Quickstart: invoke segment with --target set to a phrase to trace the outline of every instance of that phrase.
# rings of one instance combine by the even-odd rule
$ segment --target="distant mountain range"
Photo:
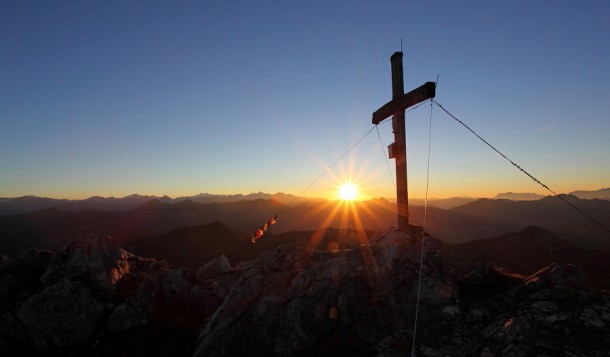
[[[467,197],[453,197],[451,198],[434,198],[428,199],[427,204],[430,207],[434,207],[444,209],[448,209],[465,204],[472,202],[477,200],[479,198]],[[426,200],[417,198],[409,198],[409,205],[419,206],[423,206],[426,204]]]
[[[348,211],[339,207],[337,202],[329,201],[320,202],[316,200],[296,201],[288,205],[274,199],[257,199],[223,203],[196,203],[188,200],[175,203],[166,203],[156,200],[149,201],[128,211],[109,211],[95,210],[69,211],[52,208],[26,214],[0,216],[0,253],[15,254],[28,247],[42,247],[52,249],[57,249],[67,242],[84,237],[102,235],[109,235],[122,245],[142,237],[159,235],[181,227],[205,225],[215,221],[219,221],[249,237],[252,233],[272,216],[279,212],[279,220],[269,232],[276,233],[297,230],[301,231],[315,230],[321,227],[348,227],[355,228],[356,222],[353,217],[342,213]],[[387,229],[395,219],[394,206],[384,200],[375,200],[367,202],[354,202],[354,215],[360,217],[359,224],[366,229],[380,231]]]
[[[320,250],[335,250],[353,248],[361,243],[355,230],[329,228],[313,231],[292,231],[276,234],[269,231],[256,244],[252,244],[248,236],[218,221],[203,225],[191,227],[181,227],[159,235],[141,237],[125,244],[124,248],[137,254],[143,254],[158,259],[165,259],[172,265],[196,268],[203,265],[210,260],[222,254],[228,257],[231,264],[252,259],[258,254],[272,249],[278,246],[288,244],[292,246],[303,247]],[[373,236],[374,232],[368,230],[365,234],[364,241]]]
[[[580,190],[574,191],[567,194],[583,199],[601,199],[610,200],[610,188],[602,188],[602,189],[590,191]],[[533,193],[519,193],[507,192],[505,193],[500,193],[493,198],[498,199],[505,199],[523,201],[538,200],[543,198],[547,196]]]
[[[14,198],[0,198],[0,215],[32,213],[43,209],[54,208],[67,211],[96,210],[113,211],[128,211],[147,202],[154,200],[164,203],[176,203],[186,201],[190,201],[198,203],[221,203],[234,202],[243,200],[272,199],[282,203],[297,202],[305,199],[293,195],[281,193],[271,194],[260,192],[245,195],[241,194],[221,195],[202,193],[192,196],[187,196],[172,198],[165,196],[160,197],[134,194],[120,198],[95,196],[85,199],[79,200],[57,199],[34,196],[25,196]]]
[[[592,191],[574,191],[570,193],[570,194],[580,198],[583,199],[603,199],[610,200],[610,188],[601,188],[603,189]]]
[[[325,227],[381,232],[396,224],[395,205],[384,199],[378,199],[347,204],[337,201],[298,199],[288,204],[274,198],[220,203],[198,203],[188,200],[169,203],[158,200],[152,200],[126,211],[90,210],[73,211],[50,208],[32,213],[0,216],[0,253],[15,254],[24,248],[37,247],[56,249],[73,240],[94,235],[108,235],[123,245],[141,238],[161,235],[182,227],[198,227],[218,220],[247,238],[274,214],[279,213],[279,222],[270,229],[268,234],[279,234],[292,231],[312,231]],[[536,201],[521,201],[482,199],[449,209],[428,207],[426,218],[426,230],[434,236],[449,243],[460,243],[497,236],[533,225],[543,227],[557,236],[585,249],[610,249],[610,237],[607,233],[556,197],[547,197]],[[572,203],[606,226],[610,226],[610,200],[585,200],[572,196],[564,196]],[[410,205],[411,223],[421,225],[424,220],[424,207]]]
[[[546,196],[533,193],[519,193],[508,192],[504,193],[500,193],[493,198],[498,199],[519,200],[519,201],[524,200],[538,200],[543,198]]]
[[[441,250],[442,256],[446,263],[456,265],[464,269],[483,261],[492,262],[511,271],[526,275],[532,274],[551,263],[567,264],[574,263],[585,272],[590,283],[597,287],[610,287],[610,251],[587,251],[579,248],[567,241],[558,238],[549,231],[539,227],[531,226],[517,232],[504,234],[495,238],[478,240],[460,244],[444,244]]]
[[[565,239],[582,248],[589,249],[603,249],[610,250],[610,234],[589,220],[557,197],[549,196],[540,200],[534,201],[521,201],[482,199],[451,209],[450,211],[476,217],[496,220],[500,222],[510,223],[515,228],[504,231],[515,231],[527,226],[534,225],[548,229],[560,238]],[[598,199],[589,200],[570,195],[562,195],[563,198],[608,228],[610,227],[610,201]],[[504,232],[499,232],[490,236],[502,234]]]
[[[99,210],[108,211],[127,211],[153,200],[165,203],[176,203],[186,201],[190,201],[198,203],[228,203],[244,200],[271,199],[284,204],[321,202],[326,200],[317,198],[298,197],[290,194],[280,193],[273,194],[258,192],[247,194],[230,194],[226,195],[203,193],[191,196],[184,196],[173,198],[166,196],[156,196],[132,194],[121,198],[93,196],[89,198],[78,200],[58,199],[34,196],[25,196],[13,198],[0,198],[0,215],[22,214],[35,212],[43,209],[54,208],[66,211]],[[444,209],[449,209],[478,200],[478,198],[470,197],[454,197],[450,198],[428,198],[428,206]],[[582,199],[601,199],[610,200],[610,187],[593,191],[574,191],[569,194]],[[505,199],[517,201],[532,200],[538,200],[547,196],[531,193],[518,193],[508,192],[496,195],[494,199]],[[418,198],[410,198],[410,205],[421,206],[425,205],[425,200]],[[391,199],[390,203],[396,201]]]

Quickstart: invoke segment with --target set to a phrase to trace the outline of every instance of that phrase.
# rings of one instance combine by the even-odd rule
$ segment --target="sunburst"
[[[338,195],[341,200],[348,201],[353,201],[358,199],[359,195],[357,186],[353,183],[349,182],[346,182],[341,185],[338,192]]]

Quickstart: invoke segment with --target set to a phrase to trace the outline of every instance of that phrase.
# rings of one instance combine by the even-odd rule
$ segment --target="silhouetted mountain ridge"
[[[307,201],[320,203],[325,199],[300,197],[289,194],[281,193],[270,194],[261,192],[247,194],[218,194],[200,193],[196,195],[171,198],[166,195],[161,197],[148,195],[131,194],[122,198],[94,196],[82,200],[56,199],[36,196],[32,195],[12,198],[0,198],[0,215],[32,213],[41,209],[54,207],[64,210],[73,211],[86,210],[103,210],[124,211],[132,209],[151,200],[157,200],[164,203],[173,203],[188,200],[198,203],[223,203],[234,202],[242,200],[271,199],[283,204],[294,203],[300,204]],[[452,197],[439,199],[433,198],[428,199],[428,205],[444,209],[448,209],[477,200],[477,198],[467,197]],[[581,199],[601,199],[610,200],[610,188],[603,188],[599,190],[591,191],[580,190],[569,193]],[[534,200],[544,198],[545,196],[532,193],[518,193],[508,192],[499,194],[494,198],[499,199],[524,200]],[[423,205],[425,200],[417,198],[411,198],[410,205]]]
[[[601,199],[610,200],[610,188],[602,188],[602,189],[590,191],[583,190],[579,190],[571,192],[569,193],[582,199],[596,199],[594,198]]]
[[[521,231],[504,234],[494,238],[477,240],[461,244],[445,244],[442,248],[443,259],[449,264],[453,264],[463,268],[467,268],[483,261],[493,262],[499,266],[507,268],[511,271],[526,275],[532,274],[543,267],[552,263],[567,264],[576,264],[587,274],[588,280],[593,286],[610,288],[610,278],[607,273],[610,269],[610,251],[587,251],[579,248],[566,240],[558,238],[549,231],[540,227],[530,226]]]
[[[79,211],[70,211],[53,208],[27,214],[0,216],[0,253],[15,254],[25,248],[37,246],[49,249],[58,249],[69,241],[92,235],[109,235],[123,244],[139,237],[159,235],[184,226],[200,226],[215,221],[220,221],[245,235],[250,235],[273,215],[280,212],[278,223],[272,227],[274,234],[291,231],[310,231],[325,227],[360,229],[380,232],[395,224],[396,219],[395,206],[384,199],[376,199],[348,204],[338,201],[304,201],[287,205],[273,199],[256,199],[224,203],[212,203],[202,204],[186,200],[174,203],[151,200],[128,211],[83,210]],[[609,249],[610,240],[603,231],[556,197],[549,197],[538,201],[520,201],[481,199],[449,210],[432,207],[428,207],[426,221],[427,231],[446,242],[459,243],[496,236],[506,232],[517,231],[531,225],[547,228],[557,236],[587,249]],[[581,200],[571,196],[566,196],[579,207],[602,223],[610,227],[610,201],[598,200]],[[420,206],[410,206],[412,223],[423,222],[424,208]]]
[[[146,195],[133,194],[121,198],[94,196],[80,200],[56,199],[43,197],[31,196],[25,196],[13,198],[0,198],[0,215],[19,214],[31,213],[43,209],[54,207],[63,210],[71,211],[90,210],[125,211],[130,210],[147,202],[154,200],[164,203],[176,203],[184,201],[190,201],[198,203],[225,203],[234,202],[242,200],[271,199],[275,200],[281,203],[296,202],[301,202],[305,200],[316,200],[318,199],[297,197],[293,195],[281,193],[271,194],[260,192],[245,195],[243,194],[231,194],[227,195],[202,193],[192,196],[187,196],[177,197],[173,199],[166,195],[161,197]]]
[[[507,192],[505,193],[501,193],[495,196],[494,199],[499,199],[520,200],[538,200],[543,198],[546,196],[533,193],[521,193]]]
[[[560,238],[566,239],[580,247],[588,249],[609,249],[610,237],[608,233],[557,197],[553,196],[548,196],[540,200],[532,201],[522,201],[481,199],[452,209],[449,211],[462,213],[477,217],[511,223],[516,228],[505,231],[514,231],[530,225],[535,225],[548,229]],[[571,195],[562,195],[560,196],[605,226],[610,228],[610,201],[598,199],[587,200]]]
[[[124,245],[126,249],[139,255],[152,257],[159,260],[164,259],[174,265],[195,268],[220,255],[227,256],[232,264],[252,259],[258,254],[283,245],[322,250],[333,251],[355,247],[366,241],[376,233],[368,230],[360,235],[354,230],[326,227],[311,231],[292,231],[280,233],[275,233],[273,228],[265,232],[264,236],[255,245],[250,241],[250,237],[238,231],[219,221],[215,221],[208,224],[197,226],[184,226],[159,235],[143,236],[129,242]]]
[[[125,244],[125,248],[139,255],[161,259],[165,259],[175,265],[195,268],[203,265],[212,259],[220,255],[228,255],[243,245],[246,241],[251,244],[245,235],[218,221],[214,221],[208,224],[194,227],[186,226],[175,229],[161,235],[141,237]]]

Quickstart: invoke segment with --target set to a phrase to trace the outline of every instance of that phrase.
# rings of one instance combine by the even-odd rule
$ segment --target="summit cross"
[[[435,97],[436,84],[433,82],[427,82],[423,85],[407,93],[404,93],[402,52],[396,52],[391,56],[392,86],[392,100],[384,105],[372,114],[372,123],[377,125],[382,121],[392,115],[392,124],[395,142],[388,146],[389,156],[390,159],[395,159],[396,168],[397,196],[397,227],[398,231],[405,231],[409,223],[408,197],[407,174],[406,147],[405,116],[405,110],[408,108],[424,101]]]

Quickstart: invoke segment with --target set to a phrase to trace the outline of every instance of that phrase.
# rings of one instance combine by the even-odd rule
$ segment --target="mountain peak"
[[[337,348],[323,343],[328,336],[330,341],[350,334],[354,352],[375,348],[370,341],[373,330],[377,341],[396,332],[408,329],[413,318],[412,301],[416,300],[417,291],[415,273],[419,264],[422,245],[415,235],[396,231],[374,236],[368,244],[353,249],[330,253],[288,246],[282,246],[262,254],[253,260],[238,266],[244,279],[236,285],[202,332],[196,356],[245,355],[311,355],[316,345]],[[428,273],[422,283],[427,288],[422,291],[421,300],[424,305],[435,304],[436,312],[425,309],[438,318],[445,306],[455,306],[457,288],[443,271],[438,252],[441,243],[433,238],[427,238],[423,247],[422,260]],[[257,338],[262,330],[274,339]],[[428,316],[427,321],[437,321],[434,317]]]
[[[493,198],[498,199],[506,199],[519,201],[523,201],[536,200],[544,198],[546,196],[533,193],[519,193],[508,192],[504,193],[500,193]]]
[[[580,190],[570,192],[570,194],[578,197],[582,199],[603,199],[610,200],[610,188],[603,188],[601,189],[592,191]]]
[[[594,253],[584,250],[563,239],[557,237],[547,229],[535,226],[530,226],[520,231],[508,233],[489,239],[476,240],[460,244],[443,246],[443,258],[449,263],[465,268],[481,261],[490,261],[507,268],[514,272],[518,272],[522,274],[531,274],[552,263],[568,264],[575,263],[588,275],[588,282],[593,286],[604,288],[608,285],[606,273],[610,267],[610,253],[602,251]]]

